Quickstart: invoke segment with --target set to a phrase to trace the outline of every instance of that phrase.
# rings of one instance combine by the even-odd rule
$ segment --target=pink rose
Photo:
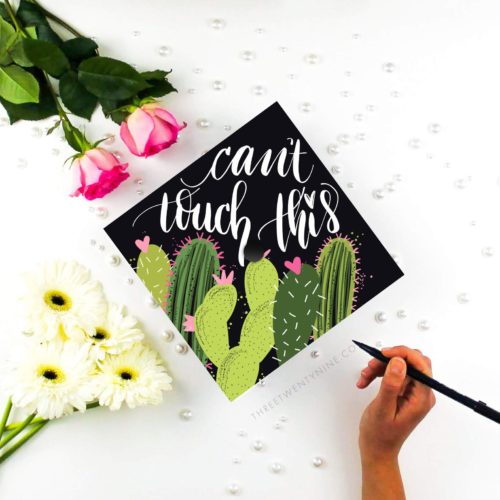
[[[154,103],[150,103],[138,108],[133,112],[121,123],[120,134],[122,139],[132,154],[137,156],[146,157],[153,155],[169,147],[177,141],[179,131],[184,128],[187,124],[179,125],[174,116],[166,110],[158,106]]]
[[[129,177],[129,173],[125,172],[128,165],[120,163],[118,158],[103,148],[96,147],[96,148],[86,151],[83,155],[75,160],[72,165],[74,184],[71,196],[76,196],[83,195],[87,200],[91,200],[103,197],[115,189],[125,180]]]

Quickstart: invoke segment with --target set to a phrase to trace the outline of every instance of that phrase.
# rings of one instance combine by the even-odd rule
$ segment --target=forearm
[[[405,495],[404,488],[397,459],[370,458],[362,457],[362,500],[405,500]]]

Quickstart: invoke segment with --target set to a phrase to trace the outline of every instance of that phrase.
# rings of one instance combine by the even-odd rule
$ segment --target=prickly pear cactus
[[[303,349],[308,343],[318,316],[319,305],[322,300],[320,293],[320,280],[317,271],[310,265],[301,263],[297,256],[293,261],[294,265],[289,266],[290,270],[283,277],[277,292],[273,315],[274,319],[273,323],[276,351],[276,356],[281,365]]]
[[[150,244],[142,250],[138,258],[137,267],[137,273],[139,277],[148,289],[156,302],[165,309],[168,293],[168,289],[171,283],[172,271],[170,261],[166,253],[162,250],[161,246]]]
[[[356,276],[357,252],[348,238],[338,237],[325,243],[320,253],[317,263],[317,268],[320,278],[320,294],[325,299],[320,301],[319,313],[314,330],[315,338],[322,335],[352,313],[354,296],[356,288]]]
[[[183,323],[186,315],[193,315],[202,303],[206,295],[214,284],[213,275],[220,276],[220,260],[223,255],[217,243],[209,236],[205,238],[200,235],[195,239],[187,238],[175,253],[176,257],[173,266],[173,274],[169,291],[170,295],[167,304],[167,312],[171,320],[191,346],[195,353],[202,362],[206,363],[206,357],[195,336],[183,329]]]
[[[238,346],[229,349],[228,322],[236,304],[237,292],[232,283],[232,272],[227,277],[224,270],[220,278],[215,278],[217,285],[211,289],[196,312],[194,320],[188,317],[186,323],[193,323],[195,335],[208,357],[217,367],[217,382],[231,401],[253,386],[258,378],[259,365],[274,345],[273,324],[273,305],[278,283],[278,274],[273,264],[264,258],[259,261],[248,264],[245,274],[245,290],[250,310],[243,325]]]

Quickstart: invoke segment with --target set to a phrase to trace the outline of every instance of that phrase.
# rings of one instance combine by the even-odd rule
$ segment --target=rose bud
[[[96,147],[96,148],[88,150],[81,156],[75,159],[72,166],[74,183],[73,191],[70,196],[78,196],[83,195],[87,200],[91,200],[103,197],[115,189],[125,180],[129,177],[129,173],[125,171],[129,164],[120,163],[117,157],[106,150],[102,148]]]
[[[160,107],[155,103],[149,103],[135,109],[121,124],[120,134],[123,141],[131,152],[136,156],[147,157],[155,154],[169,147],[176,142],[180,131],[186,126],[186,123],[179,125],[174,116],[166,110]]]

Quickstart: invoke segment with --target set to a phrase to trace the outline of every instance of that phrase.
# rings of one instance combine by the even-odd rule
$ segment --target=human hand
[[[435,404],[435,396],[430,388],[406,376],[406,362],[427,375],[432,376],[431,360],[419,351],[403,346],[382,349],[382,353],[392,360],[387,364],[375,359],[371,360],[362,372],[356,386],[361,389],[366,388],[376,377],[383,377],[378,394],[365,410],[360,421],[359,444],[363,463],[384,460],[395,461],[404,442],[418,424],[427,414]]]

